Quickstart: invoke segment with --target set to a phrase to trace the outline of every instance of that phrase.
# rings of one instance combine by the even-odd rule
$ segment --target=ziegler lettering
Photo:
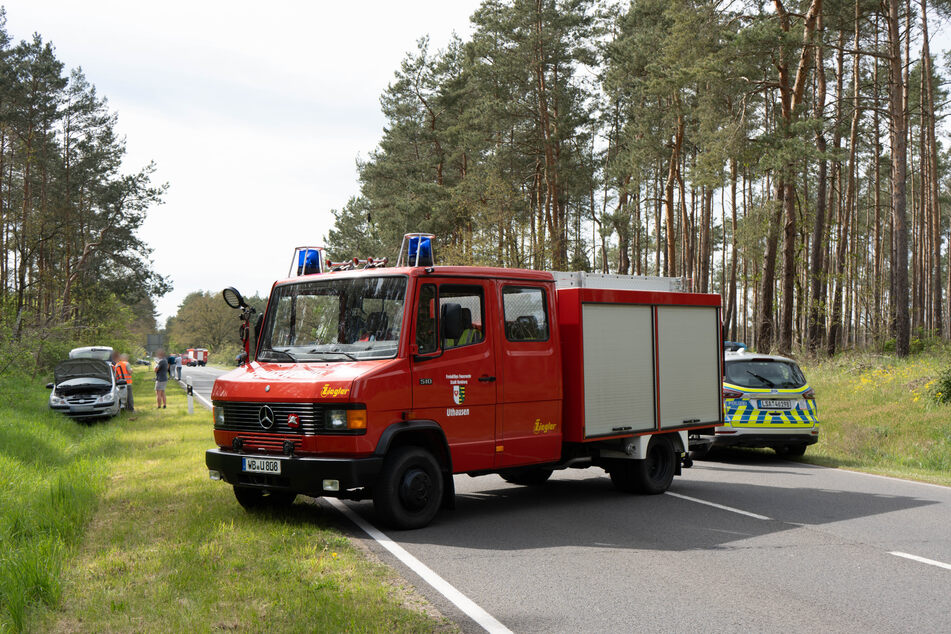
[[[534,423],[533,434],[546,434],[557,429],[557,424],[549,422],[545,423],[541,423],[540,419],[536,419]]]
[[[469,409],[467,408],[457,409],[459,408],[447,408],[446,412],[446,416],[450,417],[459,416],[469,416]]]
[[[320,394],[321,397],[328,397],[333,398],[344,397],[348,395],[350,390],[349,388],[333,387],[327,384],[325,384]]]

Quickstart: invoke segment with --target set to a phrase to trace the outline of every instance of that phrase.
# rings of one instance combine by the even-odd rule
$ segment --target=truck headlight
[[[215,424],[221,426],[225,425],[225,419],[224,408],[216,405],[213,409],[213,413]]]
[[[325,415],[325,429],[333,431],[360,430],[364,430],[367,426],[366,409],[362,407],[361,408],[335,409],[327,409]]]
[[[328,411],[326,420],[328,428],[334,430],[343,430],[347,428],[347,410],[336,409]]]

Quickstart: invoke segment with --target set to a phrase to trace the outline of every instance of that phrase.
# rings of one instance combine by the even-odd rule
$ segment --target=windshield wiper
[[[768,379],[750,370],[746,370],[747,373],[760,380],[766,384],[770,387],[775,387],[774,383]]]
[[[359,360],[357,358],[349,353],[343,351],[333,350],[323,350],[313,349],[308,352],[308,354],[316,354],[320,355],[327,354],[332,354],[341,355],[346,357],[350,360],[355,361]]]
[[[264,350],[259,357],[260,360],[268,360],[261,357],[269,357],[273,355],[279,359],[283,357],[292,362],[296,362],[298,360],[293,355],[286,351],[273,349]]]

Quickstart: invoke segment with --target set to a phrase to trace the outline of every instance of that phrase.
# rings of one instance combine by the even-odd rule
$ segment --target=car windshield
[[[806,381],[799,367],[793,362],[769,359],[745,360],[727,361],[725,365],[725,382],[743,387],[756,388],[775,388],[788,389],[804,387]]]
[[[402,325],[407,279],[401,276],[377,276],[379,277],[331,278],[278,286],[270,302],[258,360],[282,363],[324,361],[348,361],[394,357],[398,349]]]

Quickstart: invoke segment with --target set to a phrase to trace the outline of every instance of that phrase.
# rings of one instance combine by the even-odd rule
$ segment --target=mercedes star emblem
[[[268,430],[273,427],[275,420],[275,416],[273,411],[270,407],[265,405],[259,411],[258,416],[259,422],[263,428]]]

